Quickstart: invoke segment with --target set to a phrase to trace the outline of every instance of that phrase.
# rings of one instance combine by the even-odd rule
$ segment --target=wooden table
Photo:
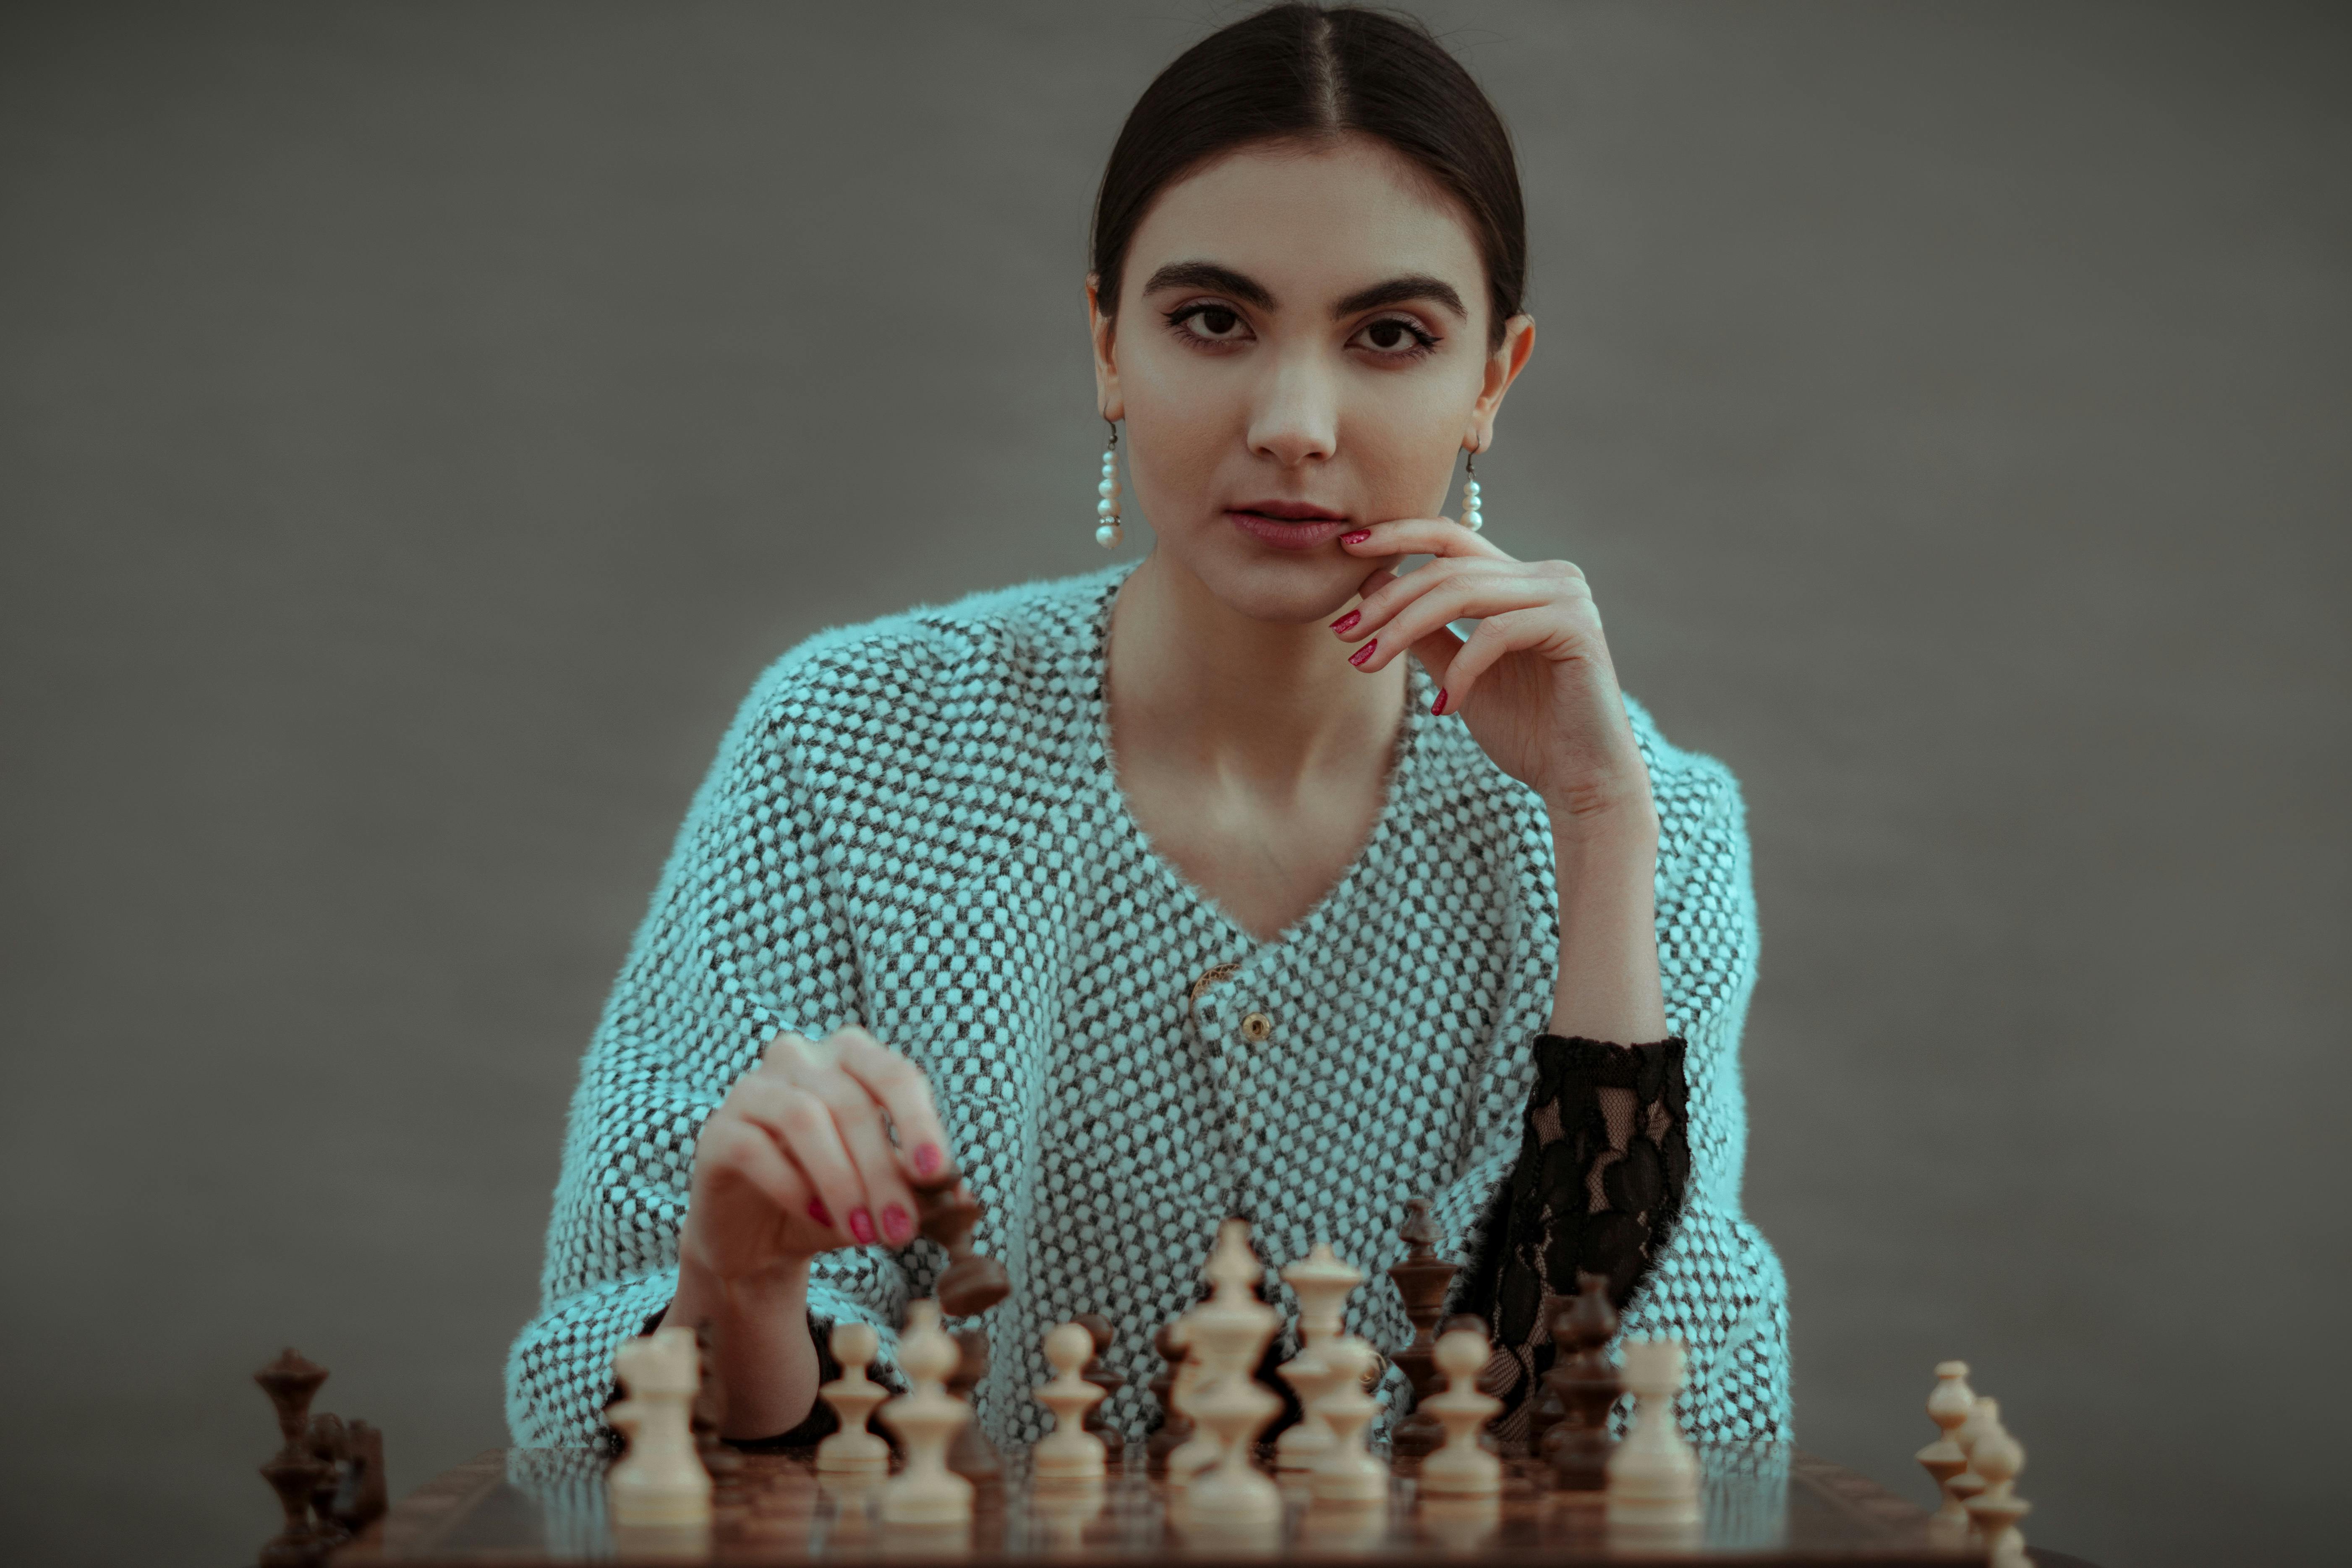
[[[1408,1463],[1402,1466],[1387,1508],[1347,1515],[1318,1510],[1294,1497],[1282,1525],[1250,1533],[1186,1518],[1163,1482],[1134,1471],[1077,1494],[1029,1486],[1024,1456],[1012,1457],[1004,1481],[982,1485],[971,1524],[941,1531],[881,1525],[872,1512],[873,1484],[817,1476],[806,1454],[742,1455],[740,1470],[719,1484],[714,1524],[703,1534],[614,1531],[604,1515],[604,1456],[586,1450],[493,1450],[430,1481],[331,1559],[340,1568],[392,1562],[465,1562],[520,1564],[707,1562],[739,1564],[864,1558],[906,1565],[1029,1563],[1118,1565],[1353,1558],[1486,1565],[1678,1561],[1843,1568],[1983,1563],[1984,1552],[1937,1539],[1923,1510],[1859,1476],[1818,1458],[1784,1449],[1702,1451],[1707,1472],[1703,1525],[1673,1539],[1613,1535],[1595,1496],[1550,1492],[1516,1465],[1500,1501],[1483,1507],[1444,1506],[1417,1499]],[[2042,1568],[2075,1563],[2056,1553],[2036,1552]]]

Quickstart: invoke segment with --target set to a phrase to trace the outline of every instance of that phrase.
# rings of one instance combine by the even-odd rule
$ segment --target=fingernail
[[[867,1210],[860,1208],[851,1212],[849,1218],[849,1227],[854,1238],[860,1244],[872,1244],[877,1238],[874,1224]]]
[[[1360,612],[1351,610],[1331,623],[1329,628],[1336,633],[1344,633],[1358,624],[1360,618]]]
[[[1367,530],[1355,530],[1342,534],[1339,538],[1341,543],[1351,545],[1360,543],[1370,538],[1370,531]]]
[[[883,1215],[882,1226],[884,1236],[894,1245],[903,1245],[910,1238],[912,1229],[910,1216],[902,1205],[894,1203],[886,1206]]]
[[[821,1199],[812,1199],[808,1206],[808,1215],[818,1225],[828,1228],[832,1227],[834,1222],[827,1208]]]
[[[937,1144],[927,1142],[919,1145],[914,1152],[912,1159],[915,1169],[919,1174],[927,1176],[932,1174],[940,1165],[942,1159],[942,1152]]]
[[[1447,692],[1442,687],[1435,695],[1432,708],[1433,714],[1443,714],[1445,710],[1448,700]]]
[[[1360,667],[1376,651],[1378,645],[1376,638],[1366,642],[1348,658],[1351,665]]]

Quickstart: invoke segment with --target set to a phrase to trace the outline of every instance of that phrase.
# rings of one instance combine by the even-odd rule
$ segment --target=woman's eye
[[[1379,353],[1402,355],[1417,354],[1433,346],[1435,338],[1409,321],[1391,318],[1370,322],[1357,334],[1357,341]]]
[[[1238,334],[1242,323],[1237,312],[1225,307],[1211,305],[1194,309],[1183,314],[1181,323],[1192,335],[1214,341],[1229,341]]]

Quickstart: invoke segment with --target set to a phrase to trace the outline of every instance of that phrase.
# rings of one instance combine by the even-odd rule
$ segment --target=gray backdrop
[[[1150,74],[1231,8],[1212,5],[14,4],[0,9],[0,507],[5,507],[5,1468],[7,1553],[52,1562],[247,1562],[275,1512],[253,1469],[275,1440],[250,1369],[289,1342],[336,1369],[321,1405],[381,1423],[401,1489],[502,1438],[500,1363],[527,1313],[575,1061],[695,783],[753,672],[810,630],[1006,582],[1089,568],[1097,446],[1078,294],[1087,198],[1118,122]],[[2034,1536],[2117,1565],[2213,1563],[2252,1533],[2309,1563],[2340,1543],[2346,1291],[2347,447],[2352,404],[2345,14],[2272,5],[1447,3],[1426,7],[1515,124],[1531,202],[1539,348],[1485,470],[1495,539],[1590,569],[1628,689],[1746,781],[1766,941],[1749,1033],[1750,1205],[1792,1276],[1800,1440],[1916,1495],[1931,1363],[1965,1355],[2029,1447]]]

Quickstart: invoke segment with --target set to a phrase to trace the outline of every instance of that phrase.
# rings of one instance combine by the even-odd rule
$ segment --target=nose
[[[1265,374],[1253,408],[1248,437],[1252,452],[1290,467],[1329,458],[1336,454],[1339,389],[1327,367],[1311,352],[1268,355]]]

